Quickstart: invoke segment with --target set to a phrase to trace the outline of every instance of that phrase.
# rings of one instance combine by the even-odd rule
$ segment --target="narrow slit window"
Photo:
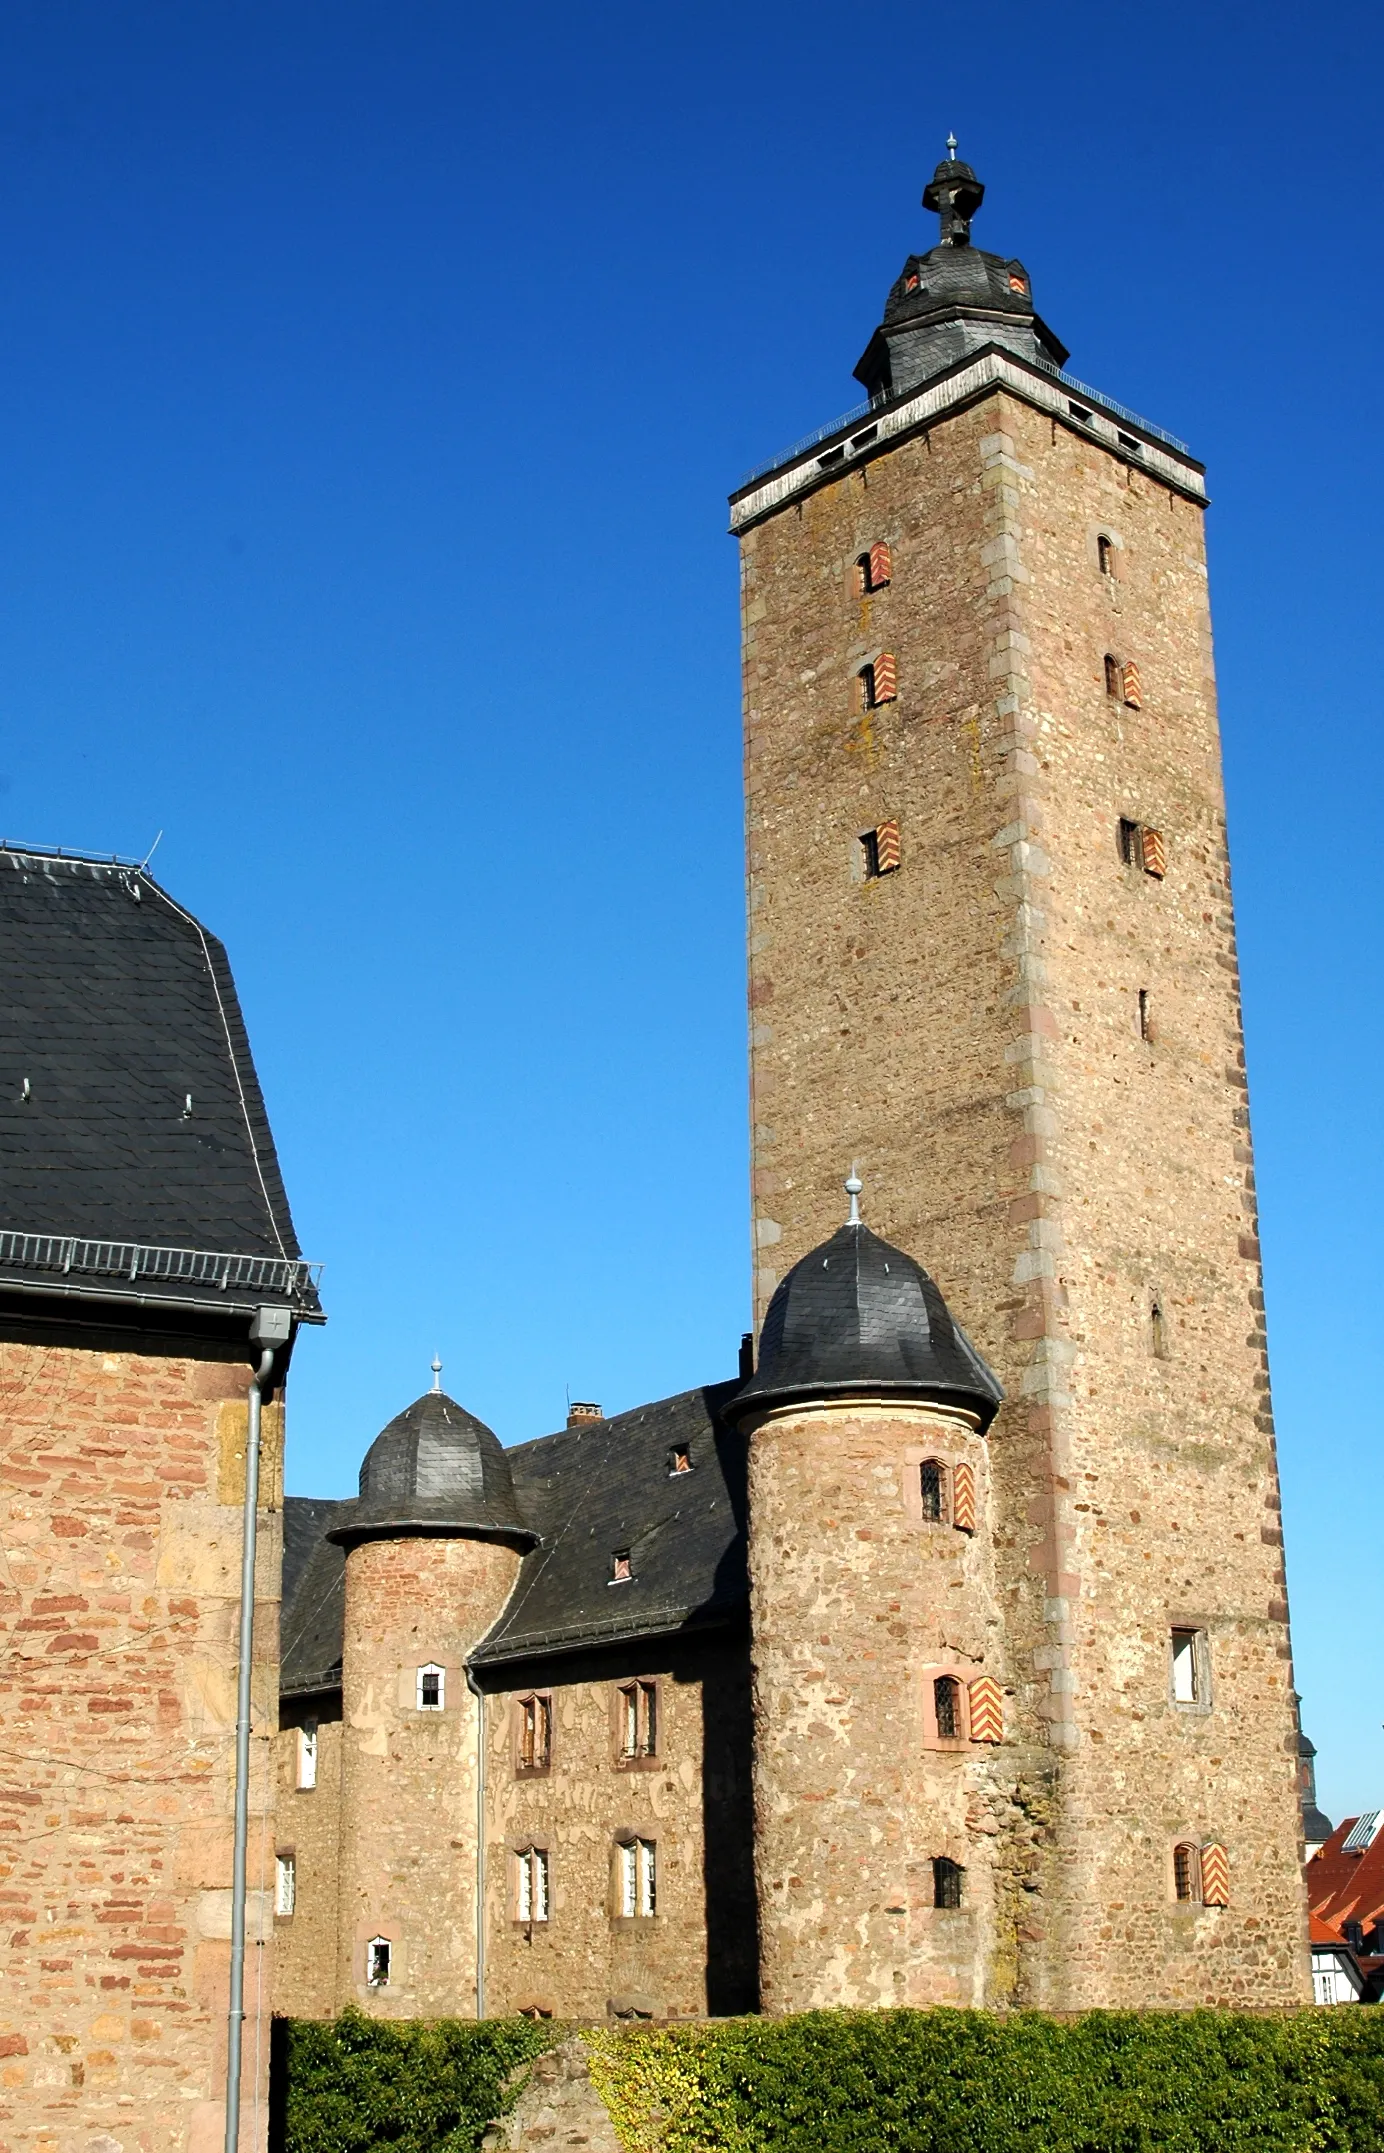
[[[1123,696],[1123,685],[1124,669],[1120,660],[1112,654],[1106,654],[1104,661],[1105,687],[1107,695],[1116,700],[1121,700]]]
[[[1118,850],[1123,865],[1142,869],[1144,862],[1142,827],[1135,821],[1121,817],[1118,826]]]
[[[1147,1043],[1152,1043],[1153,1031],[1150,991],[1141,987],[1138,991],[1137,1002],[1137,1016],[1139,1037]]]
[[[962,1903],[963,1867],[948,1857],[938,1857],[933,1859],[934,1908],[958,1910]]]
[[[1113,578],[1116,574],[1116,549],[1113,539],[1105,533],[1097,535],[1097,551],[1099,570],[1102,575]],[[1082,418],[1089,419],[1090,413],[1081,413]]]
[[[614,1552],[611,1559],[611,1574],[608,1582],[613,1585],[632,1581],[632,1555],[630,1549],[622,1549]]]
[[[520,1699],[518,1705],[518,1758],[520,1771],[539,1772],[548,1770],[551,1761],[552,1701],[546,1694],[534,1693]]]
[[[960,1739],[962,1732],[960,1681],[950,1676],[942,1676],[935,1679],[933,1685],[934,1711],[938,1739]]]
[[[531,1846],[520,1850],[516,1856],[516,1919],[525,1925],[548,1921],[550,1908],[549,1869],[549,1855],[545,1848]]]
[[[1161,1360],[1170,1358],[1167,1322],[1160,1304],[1155,1302],[1150,1309],[1150,1339],[1153,1356]]]
[[[920,1467],[920,1483],[921,1513],[924,1521],[942,1523],[945,1517],[946,1470],[939,1460],[925,1460]]]
[[[649,1839],[637,1838],[618,1844],[619,1902],[621,1914],[625,1918],[652,1917],[657,1907],[657,1869],[656,1843]]]
[[[291,1852],[276,1854],[275,1865],[275,1915],[281,1918],[290,1918],[294,1913],[296,1901],[296,1858]]]
[[[647,1759],[657,1756],[658,1716],[657,1682],[643,1679],[621,1686],[618,1695],[620,1742],[620,1755],[623,1760]]]
[[[445,1708],[445,1670],[439,1665],[431,1663],[417,1670],[417,1706],[420,1711],[440,1712]]]
[[[297,1752],[297,1787],[301,1792],[315,1789],[317,1782],[318,1756],[318,1728],[316,1722],[308,1722],[299,1728]]]
[[[1192,1843],[1181,1843],[1175,1847],[1173,1857],[1175,1897],[1181,1902],[1194,1902],[1200,1898],[1200,1868],[1199,1849]]]
[[[389,1939],[377,1937],[370,1940],[366,1948],[366,1982],[372,1988],[383,1988],[390,1984],[392,1961],[392,1945]]]
[[[1194,1629],[1174,1628],[1171,1634],[1172,1656],[1172,1692],[1175,1703],[1196,1704],[1202,1702],[1202,1688],[1200,1640],[1199,1632]]]

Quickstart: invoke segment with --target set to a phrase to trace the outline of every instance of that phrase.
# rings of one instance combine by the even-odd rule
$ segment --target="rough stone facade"
[[[5,1563],[0,1585],[0,1904],[8,1948],[0,2004],[0,2134],[7,2149],[65,2153],[72,2147],[215,2150],[222,2139],[234,1792],[235,1670],[247,1377],[244,1353],[123,1330],[46,1343],[38,1326],[10,1315],[0,1345],[0,1449],[3,1453]],[[242,2146],[250,2153],[265,2137],[272,1967],[270,1738],[277,1687],[281,1414],[264,1412],[249,1855],[250,1906]]]
[[[1304,2001],[1307,1991],[1290,1655],[1200,507],[1185,491],[1022,397],[996,388],[777,506],[742,534],[754,1205],[758,1298],[835,1223],[843,1165],[858,1158],[876,1227],[926,1259],[1010,1397],[988,1439],[1008,1724],[1009,1809],[995,1840],[1029,1889],[978,1976],[985,1996],[1052,2005]],[[1172,1848],[1183,1838],[1228,1848],[1230,1906],[1176,1903]],[[1173,1702],[1170,1635],[1175,1625],[1204,1633],[1205,1696],[1193,1706]],[[1161,833],[1163,874],[1121,859],[1121,820]],[[858,671],[883,650],[895,659],[897,696],[863,709]],[[861,833],[898,822],[900,867],[870,876]],[[891,549],[888,586],[861,596],[855,563],[878,540]]]

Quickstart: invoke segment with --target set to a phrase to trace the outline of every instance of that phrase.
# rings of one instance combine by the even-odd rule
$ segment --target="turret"
[[[506,1455],[493,1432],[445,1393],[436,1385],[388,1424],[371,1446],[361,1468],[359,1497],[330,1534],[346,1547],[345,1580],[339,1998],[387,2016],[469,2015],[476,2011],[478,1706],[467,1685],[467,1654],[495,1623],[512,1592],[522,1554],[537,1538],[521,1519]]]
[[[793,1267],[776,1290],[763,1324],[759,1368],[730,1407],[749,1435],[749,1549],[754,1697],[756,1854],[763,2008],[779,2013],[832,2005],[989,2004],[1002,1994],[1003,1936],[1013,1917],[998,1884],[995,1845],[1011,1808],[1001,1786],[1007,1699],[992,1564],[986,1433],[1002,1391],[922,1266],[859,1221],[859,1184],[852,1176],[850,1222]]]
[[[909,255],[888,296],[882,320],[854,371],[873,398],[903,394],[972,354],[996,343],[1029,360],[1061,368],[1069,353],[1035,311],[1030,277],[1022,262],[974,248],[970,225],[986,190],[969,165],[954,158],[955,137],[948,138],[948,157],[940,162],[922,196],[923,205],[941,217],[940,242],[924,254]]]

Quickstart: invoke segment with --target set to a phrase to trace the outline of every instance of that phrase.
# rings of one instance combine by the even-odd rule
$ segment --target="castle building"
[[[249,1382],[262,1353],[250,1334],[266,1309],[282,1316],[275,1377],[281,1384],[299,1322],[320,1320],[314,1268],[302,1262],[224,949],[138,865],[2,847],[0,851],[0,1171],[0,1542],[0,2140],[39,2153],[220,2146],[224,2110],[232,1891],[238,1612]],[[283,1414],[276,1403],[263,1411],[248,1846],[249,1937],[241,2144],[263,2142],[274,1943],[270,1768],[277,1669]]]
[[[278,1794],[279,1964],[295,2009],[663,2016],[837,2004],[1292,2005],[1310,1996],[1294,1699],[1203,547],[1204,473],[1182,444],[1062,372],[1068,354],[1035,312],[1028,271],[971,243],[982,183],[950,155],[925,191],[941,241],[907,260],[857,370],[869,403],[756,472],[731,497],[743,573],[754,1240],[759,1345],[738,1378],[610,1418],[577,1406],[565,1430],[511,1450],[437,1388],[378,1436],[352,1503],[287,1502]],[[854,1154],[869,1185],[870,1224],[839,1218],[840,1164]]]
[[[250,1954],[241,2147],[263,2143],[269,2012],[674,2017],[833,2005],[1288,2005],[1311,2000],[1296,1722],[1203,550],[1204,473],[1182,444],[1070,377],[1022,266],[971,244],[982,184],[950,155],[925,192],[941,241],[907,260],[857,370],[869,402],[751,475],[731,499],[743,587],[756,1330],[733,1377],[611,1417],[579,1405],[555,1433],[510,1449],[435,1382],[369,1446],[352,1500],[281,1499],[281,1416],[264,1417],[250,1810]],[[0,847],[0,985],[10,1020],[0,1078],[0,1352],[6,1517],[0,1599],[1,2118],[11,2147],[209,2151],[220,2141],[230,1943],[238,1596],[253,1335],[272,1318],[281,1385],[297,1325],[322,1319],[313,1269],[301,1260],[224,951],[141,867]]]

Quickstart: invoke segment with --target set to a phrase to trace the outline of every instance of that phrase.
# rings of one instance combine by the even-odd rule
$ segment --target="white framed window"
[[[318,1728],[316,1722],[310,1721],[298,1728],[296,1786],[299,1791],[312,1791],[317,1786],[318,1753]]]
[[[373,1988],[381,1988],[390,1985],[392,1958],[392,1944],[390,1940],[377,1936],[369,1941],[366,1948],[366,1984]]]
[[[550,1876],[548,1851],[544,1848],[533,1846],[519,1850],[516,1856],[515,1903],[517,1920],[528,1924],[548,1921],[550,1906]]]
[[[1200,1704],[1205,1701],[1204,1644],[1203,1633],[1195,1629],[1178,1627],[1171,1631],[1172,1698],[1179,1704]]]
[[[294,1914],[296,1899],[296,1861],[293,1852],[283,1852],[275,1856],[275,1915],[284,1918],[290,1917]]]
[[[628,1918],[653,1916],[657,1907],[657,1870],[656,1843],[649,1839],[637,1838],[620,1842],[617,1849],[618,1861],[619,1910],[622,1916]]]
[[[417,1708],[421,1711],[442,1711],[445,1707],[445,1671],[440,1665],[430,1663],[417,1669],[416,1688]]]

